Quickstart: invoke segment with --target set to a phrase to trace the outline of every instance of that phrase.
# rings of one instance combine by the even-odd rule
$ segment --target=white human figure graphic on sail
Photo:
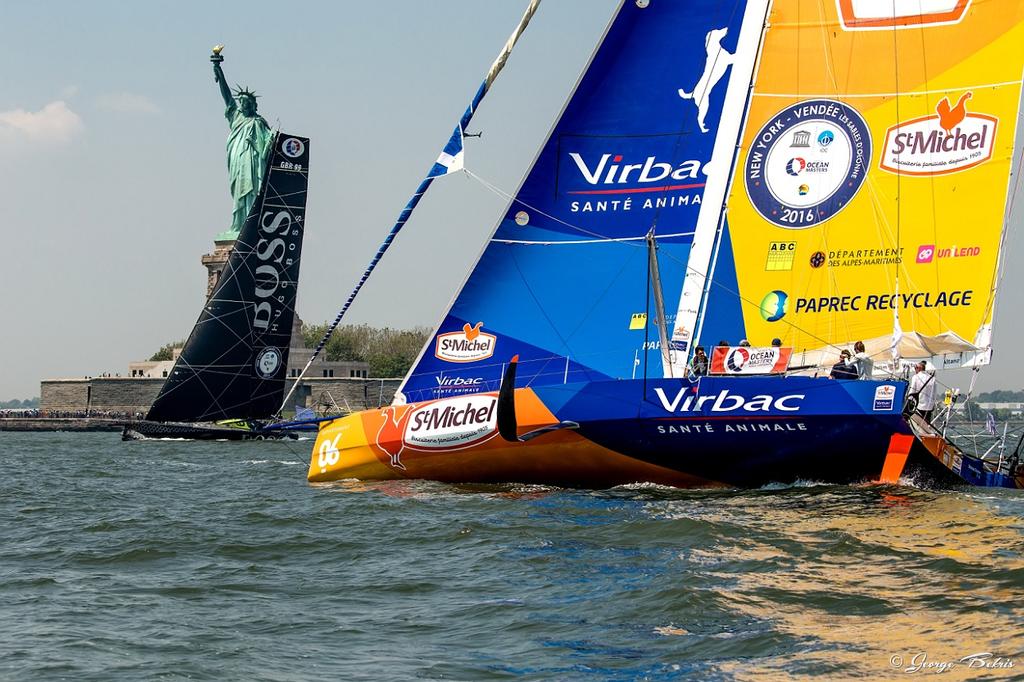
[[[713,29],[707,33],[705,40],[706,51],[707,55],[703,73],[693,90],[689,92],[679,88],[678,93],[681,98],[694,101],[698,109],[698,121],[700,128],[703,133],[709,132],[706,122],[711,94],[735,59],[735,54],[729,52],[722,47],[721,42],[726,36],[728,32],[728,27]]]

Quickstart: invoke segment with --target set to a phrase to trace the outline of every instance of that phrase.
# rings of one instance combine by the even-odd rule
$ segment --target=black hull
[[[122,434],[122,440],[174,439],[197,440],[292,440],[299,438],[297,433],[278,430],[270,431],[247,430],[200,423],[193,424],[166,422],[140,421],[125,425]]]

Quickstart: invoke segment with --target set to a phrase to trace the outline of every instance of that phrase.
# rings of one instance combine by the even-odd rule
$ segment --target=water
[[[1010,659],[1015,667],[984,671],[961,663],[941,679],[1002,679],[1024,675],[1024,497],[1013,491],[936,492],[905,487],[799,485],[747,491],[685,491],[649,486],[583,491],[522,486],[457,486],[418,481],[310,486],[304,481],[309,443],[120,443],[116,434],[0,434],[0,678],[12,680],[562,680],[851,678],[908,679],[907,666],[945,663],[982,651]]]

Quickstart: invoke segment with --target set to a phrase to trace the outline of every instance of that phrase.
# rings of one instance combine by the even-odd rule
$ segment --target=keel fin
[[[913,435],[892,434],[879,482],[887,484],[897,484],[905,466],[912,446],[915,439]]]
[[[511,442],[526,442],[547,433],[565,429],[579,429],[579,423],[568,421],[564,421],[533,430],[520,436],[518,432],[518,424],[515,405],[515,386],[516,372],[519,356],[515,355],[511,360],[505,371],[500,388],[497,405],[497,423],[498,431],[502,438]]]
[[[515,410],[515,402],[514,397],[516,373],[519,356],[515,355],[510,361],[503,376],[499,391],[497,406],[497,424],[499,433],[504,440],[514,442],[518,441],[518,425]]]

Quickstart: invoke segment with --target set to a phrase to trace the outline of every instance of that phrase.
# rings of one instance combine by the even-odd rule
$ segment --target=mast
[[[648,251],[649,267],[655,302],[655,312],[659,336],[659,344],[666,376],[671,377],[673,368],[665,318],[665,308],[662,290],[657,254],[657,245],[653,228],[646,237]]]
[[[699,338],[701,314],[713,275],[714,256],[725,220],[726,204],[739,154],[739,140],[742,135],[758,59],[772,0],[751,0],[746,7],[738,45],[726,94],[723,117],[718,132],[710,165],[712,171],[708,179],[687,266],[687,270],[678,307],[672,341],[673,356],[670,369],[666,364],[666,376],[683,376],[693,347]]]

